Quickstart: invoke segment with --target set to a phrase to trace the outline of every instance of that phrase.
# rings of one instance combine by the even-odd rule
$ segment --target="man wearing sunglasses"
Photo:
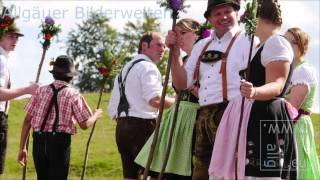
[[[180,90],[194,88],[198,89],[199,103],[201,107],[198,113],[198,117],[196,121],[196,137],[195,146],[193,180],[199,180],[208,179],[208,169],[210,162],[216,132],[221,118],[229,100],[240,95],[240,77],[239,72],[246,68],[247,64],[250,45],[250,41],[243,31],[241,32],[237,21],[240,5],[237,0],[208,0],[208,7],[204,14],[205,18],[214,26],[214,31],[211,37],[202,40],[195,44],[186,65],[184,67],[181,59],[179,50],[175,47],[177,40],[176,33],[171,30],[166,38],[166,44],[173,49],[172,73],[174,86]]]

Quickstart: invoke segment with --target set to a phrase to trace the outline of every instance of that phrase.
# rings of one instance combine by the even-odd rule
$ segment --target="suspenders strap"
[[[125,112],[126,116],[128,116],[129,109],[130,107],[129,103],[125,94],[125,85],[127,77],[130,71],[133,67],[136,64],[142,61],[147,61],[144,59],[139,59],[137,60],[132,62],[131,66],[128,69],[123,80],[122,76],[123,68],[119,74],[118,78],[118,82],[120,95],[120,99],[117,110],[118,114],[118,117],[120,117],[120,114],[123,112]]]
[[[41,126],[40,132],[43,132],[44,129],[48,119],[50,113],[54,104],[55,107],[56,115],[54,120],[52,132],[56,132],[57,124],[58,126],[59,117],[59,113],[58,100],[57,96],[59,91],[60,91],[66,87],[68,87],[64,85],[58,89],[55,88],[53,84],[50,84],[51,89],[52,87],[53,95],[50,101],[46,114]]]
[[[240,33],[240,31],[239,30],[231,40],[227,48],[226,52],[222,54],[222,60],[220,70],[221,75],[222,73],[222,80],[223,96],[223,101],[227,101],[228,100],[227,91],[227,74],[226,70],[227,58],[229,54],[229,52],[234,42]]]

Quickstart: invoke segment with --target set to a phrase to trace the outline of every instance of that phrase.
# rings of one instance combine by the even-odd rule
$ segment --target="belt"
[[[135,117],[129,116],[125,117],[119,117],[115,119],[119,122],[130,123],[147,123],[154,122],[157,120],[155,119],[147,119]]]
[[[54,136],[59,137],[57,136],[62,137],[69,137],[72,135],[68,133],[56,132],[45,132],[35,131],[37,132],[33,132],[33,136],[38,136],[36,137],[43,136]]]
[[[227,106],[229,101],[224,101],[220,103],[216,103],[203,106],[200,107],[200,110],[205,110],[209,109],[216,108],[226,107]]]

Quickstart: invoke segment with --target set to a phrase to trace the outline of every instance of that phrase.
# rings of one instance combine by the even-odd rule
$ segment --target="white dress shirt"
[[[138,54],[129,62],[125,65],[122,72],[123,79],[128,69],[131,65],[133,61],[140,59],[144,59],[147,61],[142,61],[134,65],[132,69],[129,72],[125,85],[125,93],[130,106],[128,116],[137,117],[139,118],[150,119],[156,118],[158,114],[158,109],[153,107],[149,105],[149,101],[153,98],[157,96],[161,96],[162,88],[161,75],[156,65],[152,61],[152,60],[145,55],[141,54]],[[109,116],[114,119],[118,116],[117,110],[119,103],[120,97],[118,81],[118,75],[114,81],[114,85],[110,99],[108,107]],[[125,112],[121,112],[120,117],[125,116]]]
[[[6,88],[8,87],[9,79],[8,59],[8,54],[1,46],[0,49],[0,87],[2,88]],[[4,112],[5,110],[5,106],[6,102],[4,101],[0,101],[0,112]]]
[[[229,100],[240,95],[240,78],[239,71],[245,69],[247,65],[248,61],[249,51],[250,45],[250,41],[248,37],[245,33],[241,32],[234,42],[229,52],[227,60],[226,72],[227,76],[227,90],[228,100]],[[220,73],[221,61],[209,63],[204,63],[200,62],[200,70],[199,79],[200,83],[199,94],[199,102],[200,106],[211,105],[209,104],[219,103],[223,101],[222,90],[223,92],[222,83],[222,74]],[[214,50],[218,51],[225,52],[232,38],[240,29],[238,26],[236,26],[228,32],[223,35],[220,39],[216,36],[215,32],[212,33],[212,37],[207,38],[200,41],[195,45],[189,58],[185,66],[187,74],[187,83],[188,87],[192,86],[194,82],[193,76],[198,58],[202,50],[207,43],[211,38],[213,41],[208,47],[206,51]],[[257,42],[255,38],[254,47]]]

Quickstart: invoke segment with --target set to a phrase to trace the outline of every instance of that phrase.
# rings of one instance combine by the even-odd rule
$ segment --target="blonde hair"
[[[189,18],[184,18],[186,19],[182,19],[175,25],[186,31],[195,33],[195,32],[199,30],[200,24],[200,23],[194,20]]]
[[[295,28],[290,28],[286,31],[292,34],[294,38],[294,39],[297,43],[297,45],[301,54],[301,56],[304,56],[307,52],[309,44],[309,35],[301,29],[297,27],[293,27]]]

